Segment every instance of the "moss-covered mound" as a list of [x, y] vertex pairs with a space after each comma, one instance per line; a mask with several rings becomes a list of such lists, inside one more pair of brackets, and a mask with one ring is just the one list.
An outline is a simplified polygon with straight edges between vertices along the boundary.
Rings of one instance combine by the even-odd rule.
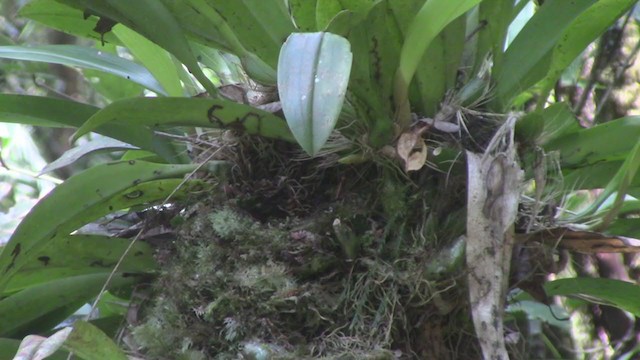
[[[334, 165], [330, 168], [312, 160], [299, 161], [283, 158], [287, 152], [265, 143], [224, 154], [234, 165], [228, 180], [218, 183], [216, 192], [182, 212], [175, 242], [159, 256], [163, 270], [155, 285], [152, 300], [142, 305], [143, 322], [132, 330], [135, 346], [150, 359], [381, 359], [459, 358], [458, 354], [474, 353], [475, 345], [471, 323], [466, 314], [462, 271], [463, 243], [454, 241], [463, 230], [464, 212], [459, 206], [463, 192], [420, 190], [446, 187], [441, 173], [424, 172], [411, 179], [385, 165], [359, 167]], [[451, 187], [455, 179], [449, 177], [447, 186]], [[457, 354], [445, 349], [460, 349]]]

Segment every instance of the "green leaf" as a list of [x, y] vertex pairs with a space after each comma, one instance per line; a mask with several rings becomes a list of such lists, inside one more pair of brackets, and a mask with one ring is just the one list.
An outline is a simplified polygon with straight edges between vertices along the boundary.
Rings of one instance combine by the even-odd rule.
[[386, 2], [378, 1], [369, 10], [365, 18], [360, 15], [356, 16], [350, 11], [343, 11], [337, 15], [329, 26], [328, 31], [334, 32], [339, 22], [344, 20], [344, 34], [348, 34], [348, 39], [352, 46], [353, 58], [349, 87], [349, 101], [357, 111], [357, 117], [370, 128], [369, 143], [375, 148], [380, 148], [390, 142], [394, 136], [393, 121], [393, 105], [391, 101], [393, 94], [393, 79], [399, 63], [399, 55], [402, 41], [396, 20], [390, 13]]
[[553, 281], [546, 283], [544, 287], [548, 295], [553, 296], [555, 295], [584, 297], [593, 302], [602, 303], [620, 308], [633, 314], [640, 317], [640, 304], [638, 300], [640, 297], [640, 286], [635, 284], [618, 280], [601, 278], [568, 278]]
[[[19, 95], [0, 94], [0, 121], [30, 125], [53, 127], [80, 127], [93, 115], [97, 112], [99, 108], [77, 102], [59, 99], [43, 97]], [[93, 128], [92, 131], [114, 138], [135, 146], [154, 152], [169, 161], [176, 159], [176, 151], [168, 139], [155, 137], [153, 131], [142, 125], [127, 123], [118, 123], [112, 122]]]
[[90, 118], [74, 135], [75, 139], [105, 124], [123, 123], [155, 127], [164, 126], [194, 126], [216, 128], [229, 128], [246, 131], [246, 133], [290, 141], [294, 140], [284, 121], [273, 114], [245, 105], [226, 100], [199, 98], [167, 98], [140, 98], [120, 100], [109, 105]]
[[585, 48], [634, 5], [638, 2], [634, 0], [600, 0], [576, 17], [566, 29], [562, 33], [558, 42], [553, 49], [553, 53], [548, 72], [544, 80], [544, 89], [538, 101], [538, 107], [542, 108], [552, 88], [563, 72]]
[[96, 139], [92, 139], [78, 146], [72, 148], [64, 152], [62, 156], [54, 161], [48, 164], [40, 171], [39, 176], [72, 164], [81, 158], [89, 154], [97, 152], [104, 152], [118, 150], [138, 149], [138, 148], [129, 144], [106, 137], [99, 137]]
[[450, 23], [480, 2], [482, 0], [462, 0], [458, 1], [440, 0], [427, 0], [413, 20], [406, 35], [405, 41], [402, 47], [399, 67], [395, 77], [394, 98], [398, 120], [402, 128], [406, 127], [409, 121], [410, 111], [408, 100], [408, 87], [426, 51], [438, 34]]
[[561, 156], [560, 158], [563, 169], [581, 167], [605, 161], [620, 160], [625, 159], [631, 149], [635, 144], [640, 136], [640, 117], [632, 116], [622, 118], [589, 128], [576, 131], [570, 132], [551, 140], [545, 145], [545, 149], [549, 151], [559, 150]]
[[148, 69], [163, 87], [167, 95], [172, 96], [184, 96], [184, 91], [177, 71], [176, 66], [171, 58], [171, 55], [157, 45], [130, 29], [122, 25], [115, 25], [112, 31], [134, 56], [139, 61]]
[[160, 94], [165, 94], [164, 90], [147, 69], [133, 62], [108, 53], [84, 46], [70, 45], [39, 45], [37, 46], [0, 46], [0, 58], [31, 61], [45, 62], [98, 70], [113, 74], [139, 84], [151, 90]]
[[607, 184], [596, 200], [586, 209], [576, 216], [581, 217], [588, 216], [593, 214], [611, 195], [616, 194], [615, 200], [607, 214], [603, 216], [601, 227], [606, 227], [616, 215], [623, 203], [626, 193], [632, 184], [632, 180], [635, 178], [637, 173], [640, 168], [640, 142], [636, 142], [635, 146], [628, 154], [624, 162]]
[[326, 142], [334, 128], [341, 110], [349, 80], [352, 58], [349, 42], [342, 37], [329, 33], [300, 33], [291, 35], [283, 46], [281, 50], [278, 66], [278, 88], [283, 109], [288, 125], [297, 141], [308, 154], [315, 155]]
[[[70, 235], [57, 237], [26, 262], [24, 266], [14, 275], [8, 285], [4, 295], [11, 294], [29, 287], [57, 279], [94, 273], [109, 273], [130, 245], [131, 239], [120, 238], [98, 235]], [[119, 267], [118, 271], [136, 273], [153, 271], [157, 266], [153, 256], [153, 250], [147, 243], [139, 241], [135, 243]]]
[[317, 30], [316, 23], [316, 8], [317, 0], [289, 0], [289, 7], [296, 26], [298, 31], [305, 32], [311, 32]]
[[[98, 16], [107, 18], [113, 21], [121, 23], [162, 47], [181, 61], [212, 96], [217, 96], [217, 90], [202, 71], [192, 51], [188, 41], [180, 25], [170, 11], [162, 2], [155, 0], [122, 1], [118, 0], [59, 0], [64, 3]], [[163, 31], [158, 31], [158, 24], [162, 24]]]
[[458, 73], [458, 69], [465, 43], [465, 29], [466, 19], [463, 17], [458, 17], [449, 24], [437, 35], [424, 53], [422, 60], [416, 70], [414, 81], [420, 95], [420, 101], [411, 102], [422, 115], [431, 117], [435, 116], [439, 107], [444, 98], [446, 92], [455, 86]]
[[[107, 280], [109, 273], [98, 273], [71, 277], [52, 281], [23, 290], [0, 301], [0, 336], [20, 336], [28, 333], [44, 331], [57, 324], [76, 311], [79, 305], [95, 297]], [[121, 273], [116, 273], [108, 288], [116, 288], [131, 285], [137, 281], [137, 277]]]
[[547, 0], [523, 28], [504, 53], [501, 66], [495, 75], [497, 99], [503, 106], [507, 106], [511, 99], [526, 90], [544, 77], [547, 72], [553, 48], [560, 38], [563, 30], [583, 11], [597, 1], [595, 0], [567, 1], [563, 0]]
[[85, 321], [76, 321], [73, 326], [73, 330], [64, 343], [64, 347], [72, 352], [76, 355], [85, 360], [102, 360], [106, 359], [113, 360], [127, 360], [128, 358], [116, 343], [98, 328]]
[[[84, 19], [83, 11], [60, 3], [54, 0], [35, 0], [28, 3], [20, 9], [19, 14], [24, 17], [28, 18], [52, 28], [77, 36], [101, 41], [101, 37], [95, 30], [99, 18], [94, 16]], [[117, 37], [109, 32], [104, 34], [104, 41], [112, 44], [119, 45], [120, 43]]]
[[136, 203], [140, 203], [136, 198], [145, 194], [139, 190], [127, 191], [148, 181], [171, 178], [179, 178], [194, 169], [196, 165], [162, 165], [131, 160], [124, 162], [118, 162], [96, 166], [72, 177], [57, 187], [41, 200], [37, 204], [21, 222], [0, 254], [0, 294], [4, 290], [11, 277], [56, 237], [68, 235], [79, 227], [99, 217], [117, 210], [114, 206], [101, 206], [115, 196], [125, 191], [119, 200], [126, 205], [126, 199], [131, 199]]
[[278, 51], [287, 38], [295, 29], [292, 23], [284, 1], [276, 0], [244, 0], [224, 1], [206, 0], [209, 5], [226, 21], [244, 47], [263, 61], [272, 69], [278, 64]]

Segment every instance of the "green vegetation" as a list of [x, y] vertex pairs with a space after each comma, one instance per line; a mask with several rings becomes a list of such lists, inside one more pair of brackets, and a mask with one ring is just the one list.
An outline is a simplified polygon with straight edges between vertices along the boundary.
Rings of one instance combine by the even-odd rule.
[[[27, 359], [39, 358], [37, 351], [63, 356], [68, 352], [81, 359], [244, 359], [550, 358], [583, 357], [599, 340], [593, 330], [594, 304], [638, 317], [637, 288], [626, 275], [595, 277], [583, 255], [639, 251], [639, 117], [607, 111], [608, 98], [626, 68], [610, 54], [627, 52], [627, 65], [636, 52], [621, 45], [637, 29], [632, 0], [545, 1], [481, 0], [235, 0], [33, 0], [20, 7], [21, 32], [58, 30], [74, 36], [71, 44], [48, 44], [19, 37], [0, 39], [0, 70], [26, 84], [31, 73], [44, 77], [40, 92], [0, 94], [0, 122], [73, 130], [64, 134], [76, 145], [48, 163], [43, 172], [64, 180], [38, 201], [14, 230], [0, 253], [0, 356], [12, 357], [21, 342]], [[64, 95], [54, 89], [53, 64], [79, 69], [81, 89]], [[639, 346], [610, 332], [617, 344], [604, 350], [619, 356], [636, 357]], [[612, 28], [622, 33], [608, 49]], [[80, 321], [77, 309], [92, 304]]]

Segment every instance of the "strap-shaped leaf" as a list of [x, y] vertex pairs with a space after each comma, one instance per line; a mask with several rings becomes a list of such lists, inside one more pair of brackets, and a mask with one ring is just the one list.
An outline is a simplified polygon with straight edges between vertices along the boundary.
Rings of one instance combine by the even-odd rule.
[[245, 131], [250, 134], [289, 141], [293, 141], [291, 134], [284, 121], [279, 117], [271, 113], [245, 105], [226, 100], [194, 98], [166, 97], [164, 98], [140, 98], [126, 99], [114, 102], [98, 112], [79, 128], [74, 136], [74, 140], [96, 128], [112, 124], [141, 125], [153, 127], [164, 126], [194, 126], [214, 128], [231, 128]]
[[295, 138], [305, 151], [311, 155], [316, 154], [325, 143], [335, 126], [343, 104], [350, 75], [352, 60], [352, 55], [349, 42], [340, 36], [329, 33], [319, 32], [317, 33], [297, 33], [291, 35], [281, 49], [278, 66], [278, 87], [284, 113], [288, 124]]
[[[145, 196], [145, 192], [134, 188], [150, 181], [171, 178], [180, 178], [185, 174], [195, 169], [195, 165], [162, 165], [131, 160], [96, 166], [72, 177], [57, 187], [39, 202], [22, 221], [0, 254], [0, 294], [12, 276], [38, 252], [58, 236], [67, 236], [70, 232], [91, 221], [119, 209], [143, 203], [138, 197]], [[121, 192], [126, 192], [121, 200], [130, 199], [135, 203], [120, 202], [118, 206], [104, 204]]]
[[98, 70], [113, 74], [137, 83], [159, 94], [165, 95], [166, 93], [162, 87], [148, 70], [142, 66], [133, 62], [119, 57], [115, 55], [84, 46], [70, 45], [41, 45], [37, 46], [0, 46], [0, 58], [30, 61], [45, 62]]

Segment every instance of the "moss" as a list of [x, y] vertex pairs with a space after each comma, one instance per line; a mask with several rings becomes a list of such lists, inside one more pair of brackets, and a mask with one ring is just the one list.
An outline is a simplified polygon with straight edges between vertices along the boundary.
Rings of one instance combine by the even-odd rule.
[[[223, 206], [200, 206], [197, 215], [182, 224], [173, 254], [156, 284], [156, 293], [161, 294], [145, 312], [145, 322], [133, 332], [136, 341], [150, 357], [162, 359], [197, 358], [202, 354], [209, 359], [394, 359], [415, 347], [411, 335], [425, 319], [421, 312], [435, 307], [430, 303], [438, 284], [425, 278], [425, 265], [434, 254], [425, 250], [426, 242], [405, 238], [411, 227], [400, 217], [410, 206], [404, 201], [390, 201], [373, 210], [365, 199], [346, 197], [328, 206], [320, 207], [308, 216], [259, 221], [230, 202]], [[349, 240], [358, 246], [357, 251], [347, 252], [336, 236], [335, 219], [339, 219], [348, 231]], [[372, 214], [393, 211], [397, 232]], [[407, 188], [390, 192], [399, 197]]]

